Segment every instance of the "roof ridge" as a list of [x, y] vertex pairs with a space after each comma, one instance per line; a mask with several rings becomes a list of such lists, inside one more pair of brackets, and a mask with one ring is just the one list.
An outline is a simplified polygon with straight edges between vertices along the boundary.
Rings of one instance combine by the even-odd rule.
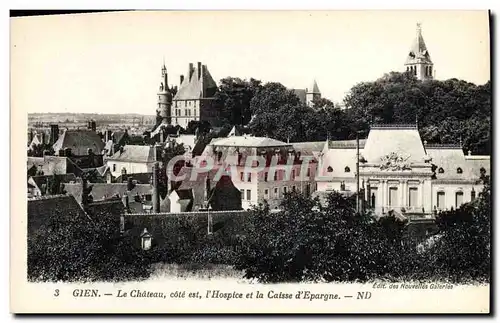
[[68, 194], [57, 194], [55, 195], [47, 195], [31, 197], [28, 197], [28, 201], [45, 200], [54, 199], [62, 197], [73, 197], [72, 195]]

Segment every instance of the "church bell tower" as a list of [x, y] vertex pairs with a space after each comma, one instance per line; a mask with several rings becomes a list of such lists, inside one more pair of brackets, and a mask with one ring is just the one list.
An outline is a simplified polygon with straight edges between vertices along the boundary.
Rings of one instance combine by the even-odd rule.
[[432, 80], [434, 76], [433, 64], [429, 53], [427, 49], [422, 35], [421, 24], [417, 23], [416, 33], [416, 37], [408, 54], [406, 59], [405, 66], [405, 70], [410, 73], [416, 76], [420, 80]]

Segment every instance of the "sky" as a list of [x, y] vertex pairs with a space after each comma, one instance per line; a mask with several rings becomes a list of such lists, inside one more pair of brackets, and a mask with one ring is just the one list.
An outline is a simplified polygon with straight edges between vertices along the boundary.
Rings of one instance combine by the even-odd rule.
[[315, 78], [323, 96], [339, 103], [351, 87], [360, 82], [372, 81], [391, 71], [403, 71], [405, 60], [416, 34], [416, 24], [421, 23], [423, 37], [434, 64], [436, 78], [440, 80], [456, 78], [483, 85], [490, 79], [490, 50], [488, 13], [484, 11], [458, 11], [222, 11], [157, 11], [148, 11], [11, 18], [11, 108], [27, 112], [124, 113], [154, 114], [163, 61], [167, 67], [170, 85], [178, 85], [180, 75], [187, 73], [189, 63], [203, 62], [216, 81], [228, 76], [279, 82], [290, 88], [308, 88]]

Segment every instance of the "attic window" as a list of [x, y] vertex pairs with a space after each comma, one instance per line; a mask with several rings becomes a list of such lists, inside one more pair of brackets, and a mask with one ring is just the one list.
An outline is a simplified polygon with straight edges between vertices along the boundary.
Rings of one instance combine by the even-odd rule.
[[457, 169], [457, 173], [460, 174], [462, 174], [463, 171], [462, 170], [459, 166]]
[[345, 172], [347, 173], [350, 172], [350, 169], [347, 165], [345, 168]]
[[438, 170], [438, 173], [444, 173], [444, 170], [441, 166]]
[[333, 168], [330, 166], [328, 166], [327, 171], [328, 172], [333, 172]]

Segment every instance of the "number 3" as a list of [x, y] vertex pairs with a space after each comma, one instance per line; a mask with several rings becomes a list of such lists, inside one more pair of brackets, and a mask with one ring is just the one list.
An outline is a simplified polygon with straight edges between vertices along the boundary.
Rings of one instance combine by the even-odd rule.
[[59, 296], [59, 289], [56, 289], [54, 295], [55, 297]]

